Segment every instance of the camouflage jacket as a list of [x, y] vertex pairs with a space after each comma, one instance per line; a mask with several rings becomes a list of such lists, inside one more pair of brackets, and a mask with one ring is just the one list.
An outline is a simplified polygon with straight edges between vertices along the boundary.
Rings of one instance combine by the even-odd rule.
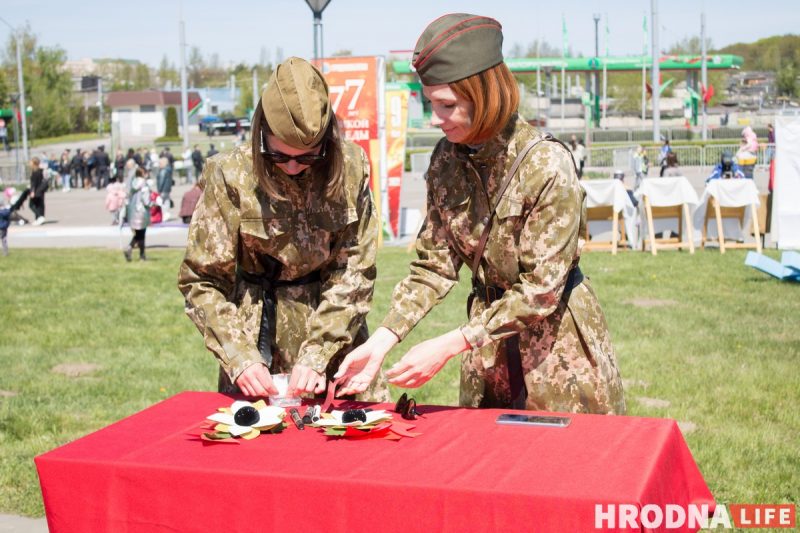
[[[568, 309], [562, 298], [569, 272], [579, 259], [585, 222], [584, 193], [578, 181], [569, 151], [559, 143], [543, 140], [528, 153], [500, 200], [477, 276], [480, 284], [507, 289], [503, 296], [489, 305], [476, 300], [467, 323], [460, 328], [472, 348], [462, 359], [461, 405], [489, 405], [481, 402], [487, 380], [496, 379], [498, 389], [507, 384], [507, 370], [492, 378], [489, 368], [506, 365], [501, 339], [520, 334], [520, 349], [529, 394], [528, 409], [581, 410], [592, 412], [623, 411], [619, 378], [604, 318], [586, 282], [572, 291]], [[475, 151], [443, 139], [435, 148], [427, 175], [427, 216], [416, 242], [417, 259], [410, 264], [410, 274], [395, 287], [390, 311], [382, 324], [402, 338], [454, 287], [462, 264], [470, 266], [499, 187], [518, 154], [530, 140], [541, 138], [542, 134], [515, 116], [500, 133]], [[586, 377], [605, 391], [611, 382], [613, 400], [597, 405], [585, 405], [583, 391], [560, 391], [558, 399], [538, 404], [531, 372], [549, 355], [557, 352], [558, 357], [579, 358], [589, 367], [602, 360], [602, 375]], [[559, 327], [566, 313], [572, 317], [577, 327]], [[580, 331], [580, 339], [563, 337], [566, 331]], [[568, 378], [559, 377], [558, 387], [569, 388]]]
[[377, 224], [369, 188], [369, 165], [363, 150], [353, 143], [344, 142], [344, 178], [343, 198], [331, 199], [324, 194], [327, 177], [312, 169], [292, 179], [276, 169], [274, 177], [286, 200], [269, 199], [259, 188], [252, 170], [252, 156], [247, 146], [208, 159], [203, 172], [204, 191], [192, 219], [185, 258], [180, 268], [178, 284], [186, 299], [186, 311], [203, 335], [207, 348], [215, 354], [231, 383], [251, 364], [263, 361], [257, 346], [262, 309], [261, 287], [244, 281], [237, 274], [237, 269], [254, 274], [264, 273], [263, 261], [270, 256], [282, 265], [278, 280], [294, 280], [319, 270], [320, 282], [276, 288], [276, 325], [272, 372], [290, 372], [295, 363], [301, 363], [319, 372], [335, 371], [339, 364], [330, 364], [333, 356], [352, 345], [357, 336], [366, 336], [365, 316], [369, 310], [376, 273], [375, 264]]

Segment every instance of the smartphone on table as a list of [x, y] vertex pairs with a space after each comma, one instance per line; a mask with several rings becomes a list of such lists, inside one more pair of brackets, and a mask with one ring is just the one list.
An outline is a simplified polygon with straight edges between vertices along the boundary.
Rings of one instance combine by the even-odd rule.
[[532, 415], [520, 414], [504, 413], [499, 415], [496, 421], [497, 424], [520, 425], [528, 425], [552, 427], [567, 427], [571, 419], [565, 416], [547, 415]]

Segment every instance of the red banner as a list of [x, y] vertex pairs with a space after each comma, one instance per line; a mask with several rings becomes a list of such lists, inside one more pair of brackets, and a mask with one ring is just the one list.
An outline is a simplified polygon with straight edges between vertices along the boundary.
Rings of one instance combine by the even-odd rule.
[[376, 147], [378, 138], [378, 116], [377, 57], [342, 57], [321, 60], [323, 64], [322, 71], [328, 84], [333, 111], [339, 121], [340, 128], [345, 138], [362, 146], [370, 159], [373, 187], [375, 191], [379, 174], [378, 167], [380, 155]]
[[387, 189], [390, 227], [395, 237], [399, 236], [399, 224], [400, 194], [405, 161], [405, 151], [408, 117], [408, 105], [409, 91], [405, 89], [391, 89], [386, 91], [387, 115]]

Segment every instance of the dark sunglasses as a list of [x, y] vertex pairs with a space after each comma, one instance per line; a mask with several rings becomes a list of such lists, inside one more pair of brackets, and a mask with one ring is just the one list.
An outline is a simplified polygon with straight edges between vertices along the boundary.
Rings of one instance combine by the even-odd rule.
[[302, 165], [311, 165], [323, 161], [326, 156], [326, 147], [324, 144], [321, 151], [319, 154], [303, 154], [295, 156], [291, 156], [285, 153], [266, 150], [262, 151], [264, 157], [273, 163], [280, 164], [288, 163], [289, 161], [293, 160]]
[[398, 400], [395, 406], [394, 411], [399, 414], [400, 414], [403, 419], [410, 420], [416, 419], [416, 416], [421, 416], [421, 413], [416, 410], [416, 402], [414, 398], [409, 398], [406, 393], [403, 393]]

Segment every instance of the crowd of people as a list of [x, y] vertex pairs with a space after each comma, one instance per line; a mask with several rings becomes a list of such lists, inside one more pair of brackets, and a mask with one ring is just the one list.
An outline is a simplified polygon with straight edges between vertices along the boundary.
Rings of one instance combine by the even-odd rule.
[[[98, 146], [94, 151], [65, 149], [58, 158], [53, 153], [30, 158], [29, 164], [29, 186], [20, 192], [13, 187], [5, 188], [0, 205], [0, 230], [4, 256], [8, 253], [6, 238], [10, 224], [46, 224], [46, 196], [49, 191], [59, 190], [65, 193], [78, 189], [106, 190], [104, 206], [111, 216], [111, 225], [129, 224], [134, 231], [134, 239], [125, 254], [126, 259], [131, 260], [130, 248], [141, 246], [140, 258], [144, 260], [144, 232], [148, 224], [164, 222], [173, 218], [169, 210], [176, 205], [171, 196], [176, 176], [176, 159], [168, 146], [158, 152], [153, 148], [117, 150], [113, 162], [103, 146]], [[199, 198], [199, 179], [207, 159], [219, 153], [212, 143], [204, 155], [197, 145], [181, 154], [188, 181], [196, 185], [184, 200], [178, 216], [187, 224]], [[34, 216], [31, 220], [20, 212], [25, 200]], [[147, 211], [147, 217], [140, 216], [145, 207]]]

